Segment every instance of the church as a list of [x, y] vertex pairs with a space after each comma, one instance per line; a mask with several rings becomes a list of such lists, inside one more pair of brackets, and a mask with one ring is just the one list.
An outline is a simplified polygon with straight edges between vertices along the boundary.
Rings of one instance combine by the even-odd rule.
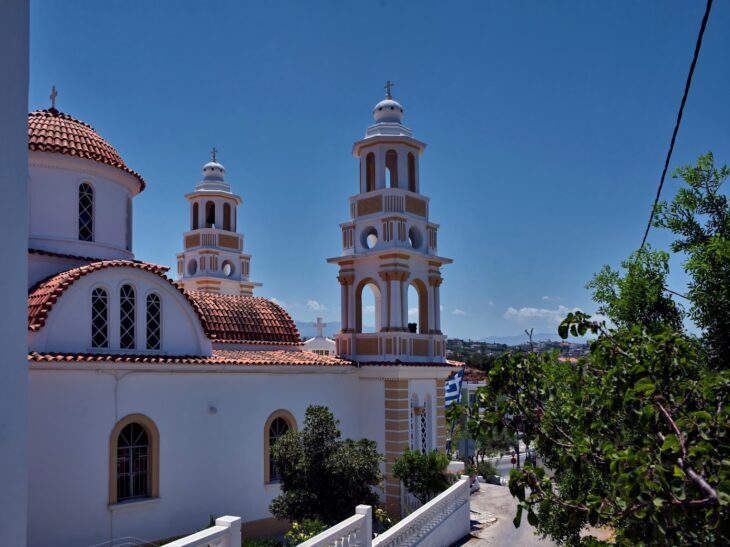
[[[440, 323], [441, 267], [452, 262], [438, 254], [438, 225], [429, 220], [429, 199], [421, 192], [419, 158], [426, 148], [403, 123], [404, 107], [392, 97], [389, 83], [386, 97], [373, 108], [374, 121], [351, 149], [358, 162], [349, 203], [350, 218], [340, 225], [341, 254], [329, 259], [341, 293], [341, 330], [335, 335], [336, 355], [306, 350], [293, 320], [279, 304], [253, 294], [265, 279], [255, 279], [236, 216], [242, 204], [216, 154], [202, 167], [202, 178], [186, 196], [190, 229], [182, 234], [176, 273], [134, 256], [132, 224], [134, 201], [148, 184], [92, 126], [56, 108], [54, 89], [51, 108], [28, 114], [29, 181], [28, 298], [28, 546], [89, 546], [128, 536], [151, 542], [183, 535], [207, 526], [210, 515], [241, 515], [244, 537], [263, 537], [283, 531], [285, 524], [272, 517], [267, 507], [281, 489], [269, 449], [279, 436], [302, 425], [307, 405], [326, 405], [340, 422], [343, 438], [372, 438], [384, 456], [381, 500], [389, 513], [400, 514], [402, 484], [391, 476], [393, 463], [405, 448], [445, 450], [444, 382], [460, 363], [447, 361]], [[375, 332], [363, 330], [363, 291], [372, 291], [375, 303]], [[412, 285], [418, 295], [418, 321], [408, 324], [407, 292]]]

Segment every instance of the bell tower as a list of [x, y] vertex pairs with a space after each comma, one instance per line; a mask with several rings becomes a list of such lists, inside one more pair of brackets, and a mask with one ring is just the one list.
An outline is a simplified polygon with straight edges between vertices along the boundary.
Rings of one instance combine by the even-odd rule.
[[[419, 158], [427, 145], [412, 137], [412, 131], [402, 124], [404, 110], [401, 104], [392, 98], [390, 81], [386, 85], [386, 98], [374, 106], [373, 114], [375, 123], [367, 128], [364, 138], [353, 145], [353, 155], [359, 159], [359, 193], [349, 198], [351, 220], [342, 224], [342, 255], [327, 260], [339, 266], [339, 280], [341, 287], [341, 331], [336, 336], [338, 354], [358, 361], [428, 362], [445, 363], [445, 338], [440, 327], [440, 303], [441, 267], [453, 261], [437, 254], [437, 225], [429, 221], [429, 199], [420, 193]], [[372, 291], [375, 303], [375, 332], [363, 332], [363, 291]], [[417, 307], [417, 320], [409, 323], [408, 307]], [[408, 302], [408, 288], [414, 287], [418, 302]]]
[[242, 202], [240, 196], [233, 194], [230, 186], [225, 180], [225, 168], [216, 159], [217, 150], [213, 148], [211, 161], [203, 165], [203, 180], [196, 186], [194, 191], [185, 196], [190, 205], [190, 230], [183, 234], [184, 251], [178, 254], [178, 278], [185, 290], [197, 290], [232, 295], [253, 295], [253, 289], [262, 285], [249, 280], [249, 272], [251, 256], [243, 253], [244, 236], [236, 231], [237, 215], [237, 208]]

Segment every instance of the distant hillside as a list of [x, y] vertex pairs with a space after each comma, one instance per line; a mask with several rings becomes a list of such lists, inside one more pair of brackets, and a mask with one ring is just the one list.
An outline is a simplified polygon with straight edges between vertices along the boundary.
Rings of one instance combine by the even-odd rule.
[[[494, 336], [481, 339], [482, 342], [490, 343], [505, 344], [511, 346], [515, 346], [529, 342], [529, 337], [524, 333], [511, 336]], [[548, 341], [562, 341], [556, 332], [554, 333], [534, 333], [532, 338], [533, 342]], [[586, 343], [587, 339], [583, 337], [571, 337], [566, 341], [574, 343]]]

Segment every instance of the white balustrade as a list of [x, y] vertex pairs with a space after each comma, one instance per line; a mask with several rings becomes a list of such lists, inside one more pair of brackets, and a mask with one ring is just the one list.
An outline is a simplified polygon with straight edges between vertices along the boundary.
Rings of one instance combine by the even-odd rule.
[[360, 505], [356, 507], [356, 514], [303, 543], [299, 544], [299, 547], [370, 547], [372, 539], [372, 508], [367, 505]]
[[217, 519], [214, 526], [164, 545], [166, 547], [240, 547], [241, 543], [241, 518], [233, 516], [224, 516]]
[[469, 498], [469, 477], [463, 476], [460, 480], [438, 496], [418, 509], [371, 542], [373, 547], [400, 547], [413, 546], [423, 543], [423, 545], [448, 545], [468, 535], [470, 531]]

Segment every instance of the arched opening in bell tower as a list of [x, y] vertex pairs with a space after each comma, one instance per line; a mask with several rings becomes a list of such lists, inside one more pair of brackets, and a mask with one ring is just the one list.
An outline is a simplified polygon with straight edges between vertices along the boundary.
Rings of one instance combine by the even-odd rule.
[[381, 331], [381, 309], [382, 301], [380, 289], [376, 281], [371, 278], [368, 278], [361, 281], [357, 286], [355, 296], [355, 332], [360, 333], [370, 331], [373, 326], [375, 332]]
[[385, 163], [387, 178], [387, 183], [388, 187], [393, 188], [398, 188], [398, 156], [396, 151], [391, 149], [386, 152], [386, 158]]
[[195, 202], [192, 207], [192, 216], [191, 229], [193, 230], [197, 230], [199, 226], [199, 203]]
[[408, 190], [412, 192], [416, 192], [416, 176], [415, 169], [416, 171], [415, 162], [415, 157], [413, 153], [408, 153]]
[[210, 228], [214, 227], [215, 223], [215, 205], [213, 201], [207, 201], [205, 207], [205, 227]]
[[229, 231], [231, 230], [231, 207], [229, 203], [224, 203], [223, 208], [223, 229]]
[[375, 191], [375, 158], [374, 153], [371, 152], [366, 155], [366, 185], [365, 192]]
[[[428, 334], [429, 330], [428, 317], [428, 289], [425, 283], [418, 279], [415, 279], [409, 284], [407, 296], [408, 323], [410, 332], [417, 332], [423, 334]], [[415, 322], [416, 328], [411, 327]]]

